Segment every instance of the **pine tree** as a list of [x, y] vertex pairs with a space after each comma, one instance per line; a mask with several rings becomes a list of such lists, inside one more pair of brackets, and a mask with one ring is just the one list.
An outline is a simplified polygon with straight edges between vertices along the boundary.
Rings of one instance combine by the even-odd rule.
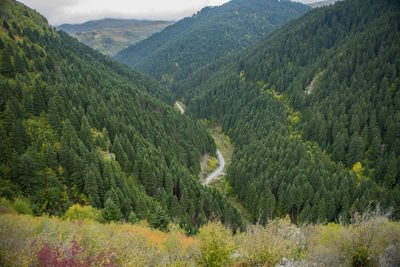
[[136, 214], [132, 211], [131, 211], [129, 215], [128, 221], [130, 222], [128, 223], [134, 224], [138, 222], [139, 220]]
[[16, 53], [14, 58], [15, 66], [16, 73], [24, 74], [25, 72], [26, 67], [26, 63], [24, 59], [18, 54], [20, 53]]
[[33, 88], [32, 96], [33, 100], [33, 105], [36, 117], [37, 115], [38, 117], [41, 113], [42, 112], [46, 111], [46, 106], [45, 99], [43, 95], [43, 90], [39, 84], [37, 82]]
[[22, 103], [25, 109], [25, 111], [31, 114], [33, 114], [34, 110], [33, 107], [31, 96], [27, 89], [25, 88], [22, 89], [22, 94], [23, 100], [22, 98]]
[[11, 137], [12, 135], [12, 143], [14, 148], [18, 153], [22, 154], [28, 146], [29, 144], [29, 137], [23, 124], [21, 120], [16, 120], [12, 126]]
[[1, 72], [1, 74], [9, 78], [14, 78], [16, 73], [16, 72], [14, 64], [11, 59], [12, 53], [11, 47], [10, 46], [6, 46], [8, 47], [4, 50], [3, 51], [1, 59], [2, 59], [0, 66]]
[[89, 203], [92, 207], [99, 208], [101, 207], [100, 198], [98, 192], [97, 180], [99, 179], [98, 176], [101, 176], [100, 175], [95, 165], [92, 163], [85, 171], [85, 179], [84, 177], [85, 183], [85, 193], [88, 195]]
[[25, 154], [21, 156], [18, 166], [18, 174], [17, 181], [16, 181], [20, 188], [23, 193], [27, 195], [32, 195], [36, 192], [37, 186], [39, 183], [38, 179], [39, 179], [38, 175], [39, 165], [32, 156], [28, 154]]
[[3, 127], [4, 126], [0, 124], [0, 163], [2, 164], [7, 162], [9, 158], [9, 154], [10, 156], [12, 152], [12, 148], [10, 146], [9, 142], [8, 142], [6, 133]]
[[57, 134], [60, 134], [62, 129], [62, 118], [64, 117], [64, 113], [63, 104], [61, 97], [58, 95], [51, 97], [49, 101], [48, 116], [48, 120], [51, 125]]
[[169, 220], [168, 216], [164, 210], [159, 206], [157, 206], [154, 214], [151, 219], [150, 223], [152, 227], [156, 228], [162, 231], [167, 231], [168, 229]]
[[348, 164], [351, 166], [355, 163], [362, 160], [362, 158], [364, 150], [363, 145], [362, 138], [357, 135], [358, 134], [353, 134], [349, 147], [348, 160]]
[[135, 209], [137, 214], [140, 219], [144, 219], [147, 218], [148, 214], [148, 210], [147, 206], [146, 201], [143, 195], [139, 195], [137, 199], [136, 206], [135, 204]]
[[339, 135], [336, 135], [333, 146], [333, 156], [336, 161], [340, 161], [344, 162], [345, 158], [345, 140], [343, 135], [341, 134], [337, 134]]
[[121, 144], [118, 136], [116, 136], [114, 140], [114, 142], [112, 146], [112, 151], [115, 155], [117, 160], [121, 166], [123, 170], [125, 170], [129, 169], [130, 163], [128, 159], [128, 157]]
[[3, 28], [4, 28], [8, 31], [10, 31], [10, 27], [6, 20], [4, 20], [3, 23]]
[[122, 215], [121, 211], [117, 205], [115, 204], [111, 198], [108, 198], [105, 203], [104, 208], [102, 211], [102, 215], [104, 219], [106, 222], [119, 221], [122, 219]]
[[90, 125], [86, 116], [83, 116], [82, 118], [82, 122], [80, 130], [80, 138], [88, 149], [88, 150], [92, 150], [94, 142], [93, 134], [92, 134]]
[[396, 183], [397, 170], [397, 166], [398, 162], [395, 157], [394, 153], [390, 155], [390, 158], [386, 169], [386, 173], [384, 177], [384, 184], [390, 188]]

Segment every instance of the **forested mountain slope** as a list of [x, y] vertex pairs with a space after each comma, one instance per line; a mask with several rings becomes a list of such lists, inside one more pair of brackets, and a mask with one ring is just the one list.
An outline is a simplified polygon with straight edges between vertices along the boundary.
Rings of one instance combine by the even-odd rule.
[[289, 214], [294, 221], [323, 222], [342, 219], [346, 221], [351, 213], [379, 205], [385, 209], [393, 208], [394, 218], [400, 219], [400, 101], [400, 5], [398, 1], [384, 0], [339, 1], [333, 6], [315, 9], [297, 19], [293, 20], [238, 56], [227, 58], [214, 65], [210, 65], [179, 84], [178, 92], [185, 92], [185, 88], [193, 88], [192, 95], [186, 94], [187, 112], [195, 117], [221, 121], [223, 129], [234, 140], [235, 148], [227, 179], [242, 202], [252, 214], [253, 220], [263, 222], [277, 215]]
[[160, 31], [174, 22], [167, 21], [156, 21], [120, 19], [104, 19], [86, 22], [82, 24], [62, 24], [56, 28], [63, 30], [76, 38], [80, 41], [101, 52], [106, 55], [113, 56], [122, 50]]
[[221, 57], [249, 46], [271, 31], [292, 18], [297, 17], [311, 8], [305, 5], [285, 0], [281, 1], [275, 0], [233, 0], [219, 7], [207, 7], [190, 17], [184, 19], [168, 27], [161, 32], [150, 37], [122, 51], [115, 56], [117, 60], [135, 68], [166, 84], [170, 84], [183, 79], [189, 74]]
[[[148, 219], [153, 226], [164, 229], [171, 219], [179, 223], [190, 233], [194, 233], [208, 218], [217, 218], [235, 228], [242, 225], [240, 215], [218, 192], [200, 185], [198, 181], [200, 154], [207, 151], [215, 153], [215, 144], [201, 123], [196, 123], [182, 115], [159, 98], [171, 103], [171, 94], [156, 83], [80, 43], [63, 32], [49, 27], [45, 18], [19, 3], [11, 0], [2, 0], [0, 12], [0, 40], [1, 58], [0, 83], [0, 196], [11, 199], [18, 197], [28, 199], [36, 214], [46, 213], [60, 215], [74, 203], [88, 204], [99, 209], [106, 208], [106, 221], [134, 218]], [[159, 96], [158, 100], [148, 94]]]

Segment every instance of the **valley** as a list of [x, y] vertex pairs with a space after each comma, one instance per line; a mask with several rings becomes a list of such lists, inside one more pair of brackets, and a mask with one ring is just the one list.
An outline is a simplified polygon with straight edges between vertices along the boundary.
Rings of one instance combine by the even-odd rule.
[[[310, 5], [284, 0], [232, 0], [213, 7], [205, 7], [177, 21], [105, 19], [54, 27], [38, 12], [92, 8], [83, 0], [61, 5], [38, 5], [40, 11], [13, 0], [0, 0], [0, 266], [342, 266], [391, 267], [400, 265], [400, 34], [400, 3], [395, 0], [350, 0], [317, 2]], [[145, 7], [131, 2], [116, 2], [112, 4], [129, 12]], [[168, 3], [172, 7], [177, 15], [179, 5]], [[116, 14], [109, 5], [107, 11]], [[106, 3], [98, 2], [98, 8]]]
[[91, 21], [81, 24], [74, 25], [68, 24], [59, 25], [57, 28], [62, 30], [89, 46], [102, 53], [109, 56], [113, 56], [122, 50], [162, 30], [173, 23], [168, 21], [151, 21], [129, 20], [107, 19], [102, 19], [104, 20]]
[[[205, 178], [203, 178], [202, 184], [206, 186], [217, 179], [224, 174], [225, 165], [225, 161], [223, 156], [219, 150], [219, 146], [217, 144], [217, 151], [216, 149], [217, 159], [216, 168]], [[208, 161], [212, 159], [209, 159], [209, 154], [207, 153], [205, 157], [202, 161], [206, 161], [205, 162], [201, 164], [204, 165], [204, 168], [209, 168], [210, 163], [209, 165]], [[177, 101], [175, 103], [182, 115], [185, 111], [182, 105], [183, 105], [181, 102]], [[200, 175], [201, 180], [202, 179], [202, 175]], [[219, 144], [219, 141], [215, 143]], [[221, 138], [222, 142], [222, 139], [223, 138], [219, 137], [217, 138]], [[203, 172], [203, 171], [204, 170], [200, 171]]]

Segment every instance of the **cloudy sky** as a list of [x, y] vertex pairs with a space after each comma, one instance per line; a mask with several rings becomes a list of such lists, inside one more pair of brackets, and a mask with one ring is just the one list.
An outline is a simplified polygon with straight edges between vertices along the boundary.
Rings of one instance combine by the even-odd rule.
[[[105, 18], [124, 18], [147, 19], [177, 20], [186, 16], [189, 16], [195, 12], [206, 6], [212, 6], [224, 4], [229, 0], [18, 0], [31, 8], [35, 9], [47, 18], [52, 25], [58, 25], [64, 23], [82, 23], [89, 20]], [[300, 2], [307, 3], [320, 1], [318, 0], [297, 0]]]

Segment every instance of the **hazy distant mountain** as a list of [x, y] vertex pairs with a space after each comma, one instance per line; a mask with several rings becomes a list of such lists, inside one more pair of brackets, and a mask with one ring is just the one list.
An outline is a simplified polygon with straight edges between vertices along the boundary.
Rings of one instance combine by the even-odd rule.
[[339, 0], [327, 0], [325, 1], [321, 1], [309, 4], [309, 6], [311, 6], [313, 8], [321, 7], [324, 6], [331, 5], [338, 1]]
[[133, 19], [129, 20], [123, 19], [112, 19], [109, 18], [100, 20], [90, 21], [80, 24], [62, 24], [56, 28], [61, 29], [75, 37], [80, 41], [105, 54], [110, 55], [114, 55], [123, 49], [140, 41], [147, 38], [149, 36], [162, 30], [167, 26], [173, 23], [169, 21], [159, 21], [137, 20]]

